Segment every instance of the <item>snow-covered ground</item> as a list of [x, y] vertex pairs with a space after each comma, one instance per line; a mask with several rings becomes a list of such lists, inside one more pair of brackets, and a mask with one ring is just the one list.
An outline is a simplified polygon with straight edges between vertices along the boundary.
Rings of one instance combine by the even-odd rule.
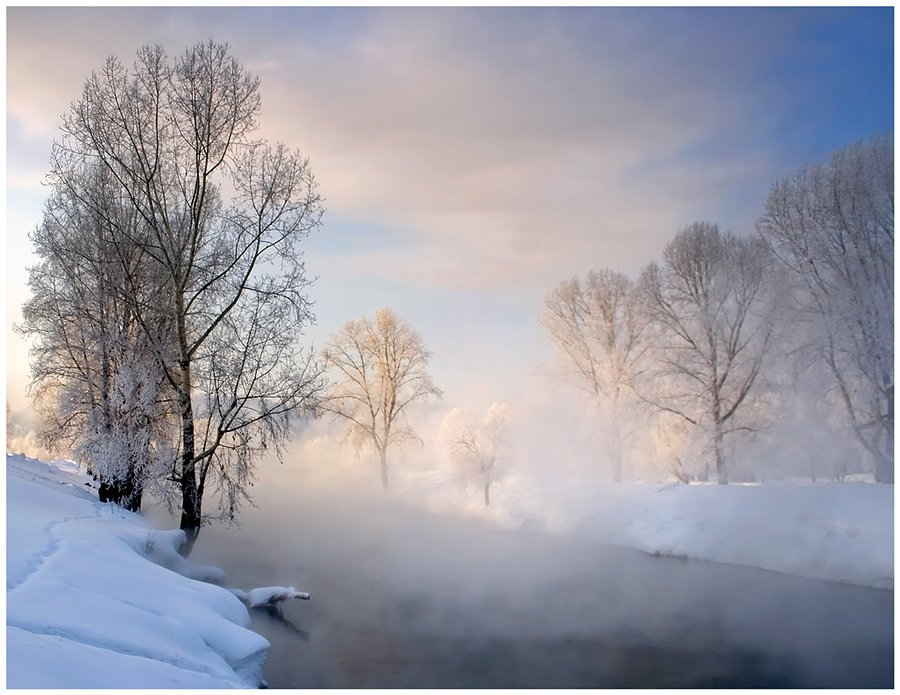
[[176, 553], [181, 532], [156, 532], [139, 516], [97, 501], [74, 466], [64, 463], [47, 464], [20, 456], [7, 456], [7, 688], [218, 688], [257, 687], [269, 647], [267, 640], [248, 629], [250, 621], [246, 606], [230, 590], [197, 579], [222, 579], [221, 570], [191, 565]]
[[833, 483], [771, 482], [751, 485], [679, 484], [643, 484], [565, 483], [546, 475], [539, 479], [522, 473], [492, 487], [492, 505], [485, 510], [477, 490], [463, 495], [446, 471], [424, 470], [407, 474], [396, 492], [411, 503], [423, 504], [435, 511], [482, 516], [506, 528], [572, 534], [596, 541], [664, 555], [751, 566], [803, 577], [893, 589], [894, 564], [893, 549], [893, 486], [857, 482]]
[[[64, 462], [49, 464], [19, 456], [7, 456], [7, 686], [15, 688], [201, 688], [256, 687], [270, 644], [249, 628], [248, 606], [309, 596], [288, 586], [244, 591], [226, 589], [207, 582], [223, 580], [221, 570], [187, 563], [176, 551], [181, 533], [155, 531], [142, 517], [99, 502], [75, 467]], [[492, 488], [492, 506], [484, 510], [479, 493], [460, 490], [446, 470], [399, 470], [391, 496], [444, 513], [477, 515], [508, 529], [567, 534], [653, 553], [752, 566], [805, 577], [893, 589], [893, 486], [864, 483], [768, 483], [757, 485], [718, 485], [565, 483], [550, 476], [515, 474]]]

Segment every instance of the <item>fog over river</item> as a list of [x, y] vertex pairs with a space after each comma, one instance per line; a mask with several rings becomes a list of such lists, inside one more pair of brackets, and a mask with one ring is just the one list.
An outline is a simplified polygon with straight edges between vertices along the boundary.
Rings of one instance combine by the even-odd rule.
[[310, 485], [288, 484], [273, 474], [268, 484], [257, 486], [257, 507], [242, 511], [240, 528], [205, 527], [190, 559], [224, 568], [229, 586], [291, 585], [312, 595], [312, 600], [287, 603], [281, 617], [253, 610], [253, 628], [271, 640], [272, 648], [264, 675], [272, 688], [675, 687], [888, 687], [893, 685], [893, 592], [802, 579], [744, 567], [665, 558], [555, 535], [495, 529], [478, 520], [436, 515], [393, 502], [376, 491], [319, 482]]

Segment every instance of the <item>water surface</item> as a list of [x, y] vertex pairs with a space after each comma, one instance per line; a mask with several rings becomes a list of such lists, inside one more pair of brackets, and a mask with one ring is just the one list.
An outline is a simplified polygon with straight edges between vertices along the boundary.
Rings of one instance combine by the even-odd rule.
[[264, 674], [271, 688], [377, 688], [842, 687], [891, 687], [893, 683], [893, 592], [809, 580], [743, 567], [658, 557], [561, 536], [497, 529], [475, 520], [436, 515], [337, 490], [272, 490], [260, 500], [260, 508], [244, 514], [241, 528], [208, 527], [202, 531], [191, 559], [223, 567], [232, 586], [291, 585], [312, 594], [312, 601], [287, 604], [281, 617], [253, 610], [253, 627], [272, 642], [272, 650]]

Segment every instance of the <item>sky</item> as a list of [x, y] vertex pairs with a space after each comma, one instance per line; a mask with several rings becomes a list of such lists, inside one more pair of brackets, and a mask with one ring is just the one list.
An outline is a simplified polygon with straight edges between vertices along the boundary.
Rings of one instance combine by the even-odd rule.
[[847, 144], [893, 128], [893, 7], [877, 8], [71, 8], [7, 7], [7, 399], [14, 413], [27, 411], [27, 343], [12, 330], [27, 294], [27, 267], [35, 262], [27, 235], [40, 221], [50, 149], [64, 111], [79, 95], [84, 79], [112, 53], [129, 63], [142, 43], [162, 43], [172, 54], [208, 37], [231, 45], [235, 56], [261, 79], [260, 135], [298, 148], [308, 156], [327, 209], [324, 226], [305, 242], [305, 255], [318, 322], [306, 336], [318, 348], [344, 323], [387, 305], [419, 331], [432, 353], [432, 373], [448, 407], [515, 399], [536, 385], [553, 353], [536, 320], [544, 298], [560, 281], [606, 267], [636, 275], [683, 225], [704, 219], [741, 234], [751, 234], [771, 183]]

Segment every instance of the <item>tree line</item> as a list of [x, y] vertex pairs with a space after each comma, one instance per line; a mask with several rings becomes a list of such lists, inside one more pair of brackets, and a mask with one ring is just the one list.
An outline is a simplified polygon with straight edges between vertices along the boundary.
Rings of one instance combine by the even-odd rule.
[[[547, 296], [541, 320], [566, 365], [572, 381], [591, 395], [607, 428], [614, 480], [622, 480], [622, 455], [630, 437], [621, 428], [625, 408], [645, 408], [657, 429], [687, 427], [687, 441], [700, 442], [691, 454], [704, 463], [692, 476], [707, 480], [712, 469], [719, 483], [727, 483], [730, 475], [726, 441], [766, 428], [777, 417], [792, 419], [792, 407], [777, 409], [773, 393], [788, 377], [796, 387], [804, 375], [815, 375], [803, 399], [832, 403], [869, 460], [877, 482], [893, 483], [893, 138], [888, 134], [841, 149], [828, 160], [781, 179], [772, 188], [753, 237], [738, 237], [704, 221], [681, 228], [663, 251], [661, 263], [649, 263], [635, 279], [609, 268], [561, 283]], [[674, 447], [672, 471], [687, 480], [683, 459], [688, 447]]]

